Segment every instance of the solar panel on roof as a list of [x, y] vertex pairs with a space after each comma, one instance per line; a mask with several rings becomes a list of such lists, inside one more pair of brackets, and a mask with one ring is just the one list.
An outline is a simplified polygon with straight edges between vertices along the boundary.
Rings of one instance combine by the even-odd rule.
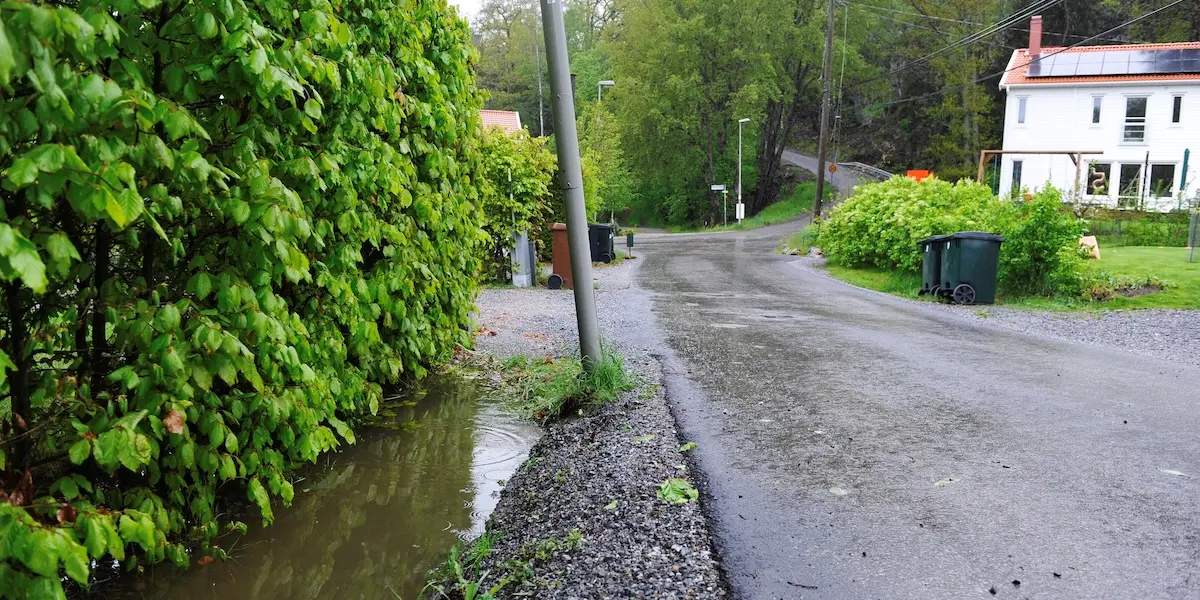
[[1183, 61], [1177, 58], [1175, 59], [1160, 60], [1153, 63], [1154, 68], [1153, 72], [1157, 74], [1168, 74], [1183, 73]]
[[1050, 71], [1048, 76], [1055, 77], [1067, 77], [1076, 75], [1077, 64], [1069, 63], [1064, 64], [1055, 64]]
[[1129, 63], [1125, 74], [1134, 75], [1139, 75], [1154, 74], [1154, 62], [1137, 61], [1132, 61]]
[[1135, 75], [1200, 73], [1200, 49], [1123, 50], [1063, 53], [1052, 54], [1032, 63], [1026, 75], [1031, 78], [1109, 75]]

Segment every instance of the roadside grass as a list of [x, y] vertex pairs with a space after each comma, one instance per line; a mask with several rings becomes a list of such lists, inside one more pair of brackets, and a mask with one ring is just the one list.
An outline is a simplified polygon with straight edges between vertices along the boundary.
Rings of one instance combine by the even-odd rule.
[[[1187, 248], [1133, 247], [1102, 248], [1102, 260], [1088, 262], [1096, 273], [1118, 280], [1129, 281], [1163, 281], [1166, 285], [1166, 289], [1129, 297], [1119, 295], [1103, 301], [1092, 301], [1071, 297], [999, 296], [997, 305], [1029, 309], [1072, 311], [1106, 309], [1200, 309], [1200, 252], [1197, 253], [1197, 262], [1187, 263]], [[921, 286], [920, 274], [873, 268], [850, 268], [831, 263], [825, 268], [831, 276], [854, 285], [907, 298], [918, 298], [917, 291]]]
[[613, 261], [609, 263], [599, 262], [594, 262], [593, 265], [597, 268], [608, 268], [617, 266], [623, 263], [627, 259], [627, 255], [626, 251], [619, 250], [615, 250], [615, 257]]
[[791, 235], [782, 242], [780, 246], [804, 251], [817, 246], [817, 239], [819, 235], [820, 224], [813, 224], [807, 226], [802, 230]]
[[[740, 223], [732, 222], [728, 225], [717, 226], [708, 228], [700, 228], [685, 226], [667, 227], [668, 231], [673, 233], [696, 232], [700, 231], [707, 232], [735, 231], [755, 229], [795, 219], [804, 214], [811, 211], [815, 197], [815, 183], [805, 182], [796, 185], [788, 196], [768, 206], [752, 217], [745, 219]], [[734, 211], [734, 204], [730, 204], [730, 210]]]
[[912, 299], [920, 298], [917, 293], [922, 284], [922, 278], [920, 274], [876, 268], [851, 268], [832, 263], [826, 263], [826, 269], [829, 274], [842, 281], [861, 287]]
[[571, 358], [537, 358], [518, 356], [506, 360], [501, 375], [501, 393], [520, 415], [544, 424], [584, 411], [595, 408], [614, 399], [622, 392], [635, 389], [635, 378], [625, 369], [622, 357], [605, 350], [599, 364], [589, 373], [585, 373], [579, 360]]
[[[486, 587], [491, 573], [486, 570], [479, 572], [480, 563], [491, 553], [491, 548], [497, 537], [495, 534], [484, 533], [472, 542], [460, 542], [451, 548], [444, 564], [430, 572], [428, 582], [420, 597], [456, 600], [492, 600], [498, 592], [511, 582], [508, 578], [500, 579], [490, 587]], [[399, 596], [393, 591], [393, 595], [399, 600]]]

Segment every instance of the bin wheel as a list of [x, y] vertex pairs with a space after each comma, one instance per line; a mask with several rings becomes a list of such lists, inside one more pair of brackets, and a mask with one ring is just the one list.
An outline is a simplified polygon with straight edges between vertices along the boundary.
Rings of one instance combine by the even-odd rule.
[[976, 297], [976, 292], [974, 288], [967, 284], [960, 284], [953, 290], [953, 298], [955, 303], [967, 305], [974, 304]]
[[928, 292], [931, 297], [938, 299], [941, 295], [941, 288], [938, 286], [934, 286]]
[[601, 258], [604, 263], [609, 263], [613, 262], [614, 258], [613, 254], [608, 253], [604, 253]]

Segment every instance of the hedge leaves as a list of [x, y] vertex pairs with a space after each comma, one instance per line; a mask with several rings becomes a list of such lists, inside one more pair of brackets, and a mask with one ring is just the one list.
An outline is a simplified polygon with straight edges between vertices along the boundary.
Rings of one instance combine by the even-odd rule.
[[[386, 385], [423, 373], [465, 339], [483, 238], [479, 223], [480, 138], [469, 31], [443, 0], [399, 3], [375, 0], [122, 0], [80, 2], [0, 2], [0, 391], [7, 399], [0, 407], [0, 597], [63, 597], [62, 576], [86, 585], [90, 560], [111, 557], [133, 565], [164, 560], [185, 564], [192, 552], [221, 554], [208, 541], [235, 525], [217, 505], [217, 489], [239, 491], [269, 522], [274, 502], [290, 502], [295, 492], [286, 477], [294, 467], [354, 438], [346, 423], [377, 407]], [[67, 460], [74, 470], [52, 482], [31, 465]]]

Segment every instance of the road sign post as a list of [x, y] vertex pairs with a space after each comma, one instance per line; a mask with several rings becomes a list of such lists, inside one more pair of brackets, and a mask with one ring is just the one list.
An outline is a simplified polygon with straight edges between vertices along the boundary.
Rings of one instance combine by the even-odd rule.
[[721, 192], [723, 197], [723, 225], [727, 225], [727, 187], [723, 184], [715, 184], [710, 187], [711, 191], [717, 192]]

